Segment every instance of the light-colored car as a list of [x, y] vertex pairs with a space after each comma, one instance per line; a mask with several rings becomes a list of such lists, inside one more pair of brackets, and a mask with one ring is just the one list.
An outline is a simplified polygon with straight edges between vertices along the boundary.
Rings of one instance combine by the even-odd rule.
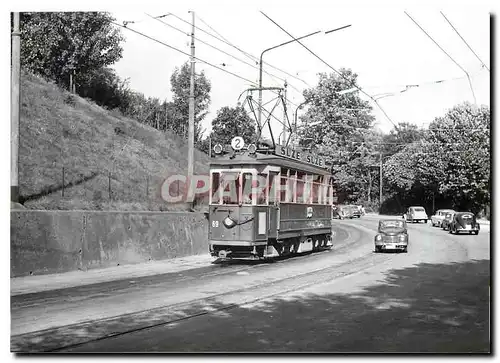
[[417, 222], [424, 221], [426, 224], [429, 218], [424, 208], [420, 206], [412, 206], [410, 207], [409, 207], [405, 215], [403, 216], [406, 221], [412, 223]]
[[439, 209], [441, 210], [437, 210], [435, 214], [432, 216], [431, 217], [431, 222], [432, 226], [437, 227], [441, 227], [442, 222], [444, 219], [447, 213], [454, 213], [455, 211], [451, 209]]
[[375, 252], [379, 252], [391, 250], [407, 252], [408, 245], [409, 241], [406, 221], [399, 219], [388, 219], [379, 221], [378, 232], [374, 239], [375, 247]]

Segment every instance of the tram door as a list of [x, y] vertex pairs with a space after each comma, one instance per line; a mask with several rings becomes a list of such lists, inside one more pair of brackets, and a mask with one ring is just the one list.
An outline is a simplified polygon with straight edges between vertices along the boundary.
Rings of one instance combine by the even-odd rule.
[[268, 215], [268, 238], [277, 238], [277, 233], [279, 214], [279, 198], [278, 191], [279, 189], [276, 183], [280, 184], [279, 175], [277, 172], [269, 172], [269, 189], [268, 198], [269, 202]]

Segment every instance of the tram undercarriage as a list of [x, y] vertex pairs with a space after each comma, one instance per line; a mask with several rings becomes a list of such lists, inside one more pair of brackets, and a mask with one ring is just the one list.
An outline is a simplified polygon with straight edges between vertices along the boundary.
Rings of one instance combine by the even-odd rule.
[[303, 253], [320, 251], [332, 248], [332, 241], [331, 234], [324, 234], [314, 236], [294, 238], [290, 238], [282, 240], [270, 239], [268, 243], [259, 245], [256, 244], [243, 246], [241, 245], [235, 245], [227, 242], [223, 243], [212, 242], [210, 245], [210, 252], [213, 257], [220, 259], [248, 259], [252, 260], [261, 259], [266, 259], [278, 257], [290, 256]]

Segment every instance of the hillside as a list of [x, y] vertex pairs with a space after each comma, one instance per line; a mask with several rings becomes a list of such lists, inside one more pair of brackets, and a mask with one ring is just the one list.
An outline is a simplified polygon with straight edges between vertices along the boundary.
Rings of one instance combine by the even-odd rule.
[[[187, 174], [187, 141], [168, 132], [162, 132], [133, 120], [103, 109], [91, 102], [62, 90], [55, 85], [30, 74], [23, 73], [21, 85], [21, 102], [19, 172], [21, 202], [29, 209], [106, 209], [129, 210], [161, 210], [178, 209], [179, 205], [168, 205], [161, 199], [160, 190], [163, 182], [170, 174]], [[208, 173], [208, 156], [195, 149], [195, 173]]]

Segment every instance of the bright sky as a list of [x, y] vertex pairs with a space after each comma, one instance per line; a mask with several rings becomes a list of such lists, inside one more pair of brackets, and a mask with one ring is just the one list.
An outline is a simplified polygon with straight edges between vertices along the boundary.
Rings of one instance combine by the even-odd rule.
[[[350, 68], [359, 75], [359, 85], [371, 96], [397, 92], [394, 96], [382, 98], [378, 102], [394, 122], [406, 121], [425, 126], [456, 104], [465, 101], [474, 102], [472, 91], [464, 72], [445, 55], [405, 13], [405, 10], [470, 75], [473, 89], [478, 104], [490, 105], [490, 73], [473, 54], [440, 13], [441, 10], [490, 70], [490, 20], [491, 2], [475, 2], [461, 8], [454, 5], [426, 7], [416, 6], [409, 2], [374, 2], [358, 1], [330, 3], [317, 1], [289, 2], [285, 5], [238, 6], [232, 5], [223, 6], [213, 2], [190, 7], [177, 2], [135, 11], [113, 12], [118, 22], [133, 21], [128, 26], [190, 54], [190, 9], [195, 10], [195, 38], [196, 56], [248, 80], [243, 80], [200, 62], [196, 62], [196, 72], [204, 70], [212, 85], [210, 112], [202, 125], [208, 129], [218, 109], [224, 106], [235, 106], [240, 94], [252, 85], [248, 81], [258, 82], [259, 71], [256, 63], [236, 49], [203, 32], [218, 33], [236, 47], [256, 57], [265, 49], [292, 39], [263, 15], [261, 10], [296, 38], [319, 30], [326, 31], [346, 25], [351, 27], [328, 34], [320, 33], [302, 41], [310, 49], [335, 69], [343, 67]], [[130, 80], [130, 87], [149, 96], [171, 99], [170, 77], [175, 67], [188, 60], [188, 56], [124, 29], [123, 58], [115, 66], [119, 75]], [[263, 69], [276, 77], [264, 73], [263, 86], [282, 86], [284, 82], [277, 77], [288, 80], [288, 99], [296, 105], [304, 101], [302, 91], [309, 86], [316, 86], [318, 72], [333, 72], [330, 68], [317, 59], [298, 43], [292, 43], [266, 53], [263, 60], [287, 74], [265, 64]], [[374, 114], [380, 128], [387, 132], [393, 125], [374, 104]], [[144, 12], [154, 16], [173, 13], [161, 19], [166, 23], [181, 30], [181, 32], [147, 16]], [[264, 92], [264, 103], [275, 96], [268, 92]], [[201, 41], [235, 56], [239, 60], [212, 48]], [[420, 85], [401, 93], [408, 85]], [[297, 106], [291, 105], [290, 118]], [[274, 114], [282, 118], [282, 110]], [[244, 64], [241, 60], [253, 65]]]

